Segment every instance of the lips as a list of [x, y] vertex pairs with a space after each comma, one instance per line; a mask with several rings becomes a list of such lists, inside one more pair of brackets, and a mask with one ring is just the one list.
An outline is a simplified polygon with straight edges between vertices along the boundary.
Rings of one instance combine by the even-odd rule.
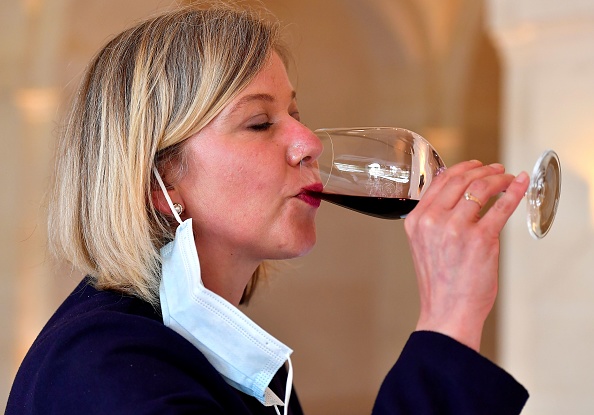
[[323, 185], [320, 183], [316, 183], [311, 185], [304, 187], [301, 192], [296, 197], [313, 207], [319, 207], [322, 201], [317, 197], [311, 194], [311, 192], [321, 192], [323, 189]]
[[323, 187], [322, 183], [315, 183], [311, 185], [303, 188], [302, 191], [305, 192], [322, 192], [323, 188]]

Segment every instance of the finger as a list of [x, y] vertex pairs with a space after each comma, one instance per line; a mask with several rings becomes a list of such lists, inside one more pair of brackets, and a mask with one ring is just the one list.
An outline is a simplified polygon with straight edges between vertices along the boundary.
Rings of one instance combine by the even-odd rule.
[[522, 172], [513, 180], [502, 195], [485, 214], [479, 222], [480, 226], [486, 231], [491, 231], [496, 233], [500, 232], [523, 198], [527, 190], [529, 183], [529, 177], [526, 172]]
[[438, 174], [433, 180], [425, 195], [424, 194], [423, 199], [429, 200], [441, 191], [441, 190], [447, 183], [451, 178], [461, 175], [470, 170], [475, 169], [482, 166], [481, 162], [477, 160], [471, 160], [458, 163], [451, 167], [447, 168]]
[[[440, 208], [444, 210], [452, 209], [459, 201], [465, 191], [473, 181], [492, 175], [503, 173], [504, 167], [500, 164], [494, 164], [486, 166], [478, 166], [472, 167], [461, 172], [455, 172], [445, 179], [443, 184], [435, 189], [430, 188], [426, 195], [422, 198], [419, 204], [423, 210], [423, 206], [430, 206], [433, 208]], [[447, 169], [444, 173], [448, 173]]]
[[510, 174], [500, 174], [483, 177], [471, 182], [469, 186], [454, 208], [452, 219], [458, 223], [462, 222], [473, 221], [475, 222], [479, 220], [479, 214], [482, 208], [492, 197], [497, 195], [506, 190], [510, 184], [514, 180], [514, 176]]
[[482, 162], [475, 160], [470, 160], [468, 161], [460, 162], [442, 171], [436, 176], [432, 180], [430, 185], [418, 204], [414, 210], [417, 215], [433, 204], [434, 200], [442, 191], [444, 187], [452, 177], [456, 177], [463, 174], [468, 171], [482, 166]]

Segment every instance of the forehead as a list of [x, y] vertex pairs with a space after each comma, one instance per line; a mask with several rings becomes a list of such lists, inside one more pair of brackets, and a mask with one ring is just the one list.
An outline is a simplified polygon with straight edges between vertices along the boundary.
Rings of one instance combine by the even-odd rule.
[[241, 91], [227, 106], [232, 108], [243, 105], [255, 100], [272, 101], [278, 99], [285, 98], [293, 99], [296, 95], [287, 73], [286, 68], [283, 62], [277, 54], [273, 53], [262, 68], [250, 82], [243, 91]]
[[289, 106], [295, 102], [296, 94], [289, 79], [284, 63], [276, 53], [273, 53], [256, 75], [244, 89], [224, 107], [218, 115], [213, 119], [211, 124], [218, 124], [225, 123], [235, 117], [241, 117], [244, 109], [248, 109], [258, 105], [274, 105], [278, 103]]

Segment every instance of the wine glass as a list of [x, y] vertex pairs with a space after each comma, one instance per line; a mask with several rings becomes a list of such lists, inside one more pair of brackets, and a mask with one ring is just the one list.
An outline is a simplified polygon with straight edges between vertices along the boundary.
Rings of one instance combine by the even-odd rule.
[[[324, 145], [324, 150], [318, 160], [323, 187], [323, 192], [310, 192], [323, 200], [372, 216], [387, 219], [403, 219], [416, 205], [436, 176], [446, 168], [444, 162], [431, 144], [417, 133], [402, 128], [384, 127], [366, 127], [364, 128], [347, 128], [321, 129], [314, 131]], [[549, 150], [542, 154], [534, 167], [526, 197], [527, 201], [527, 216], [529, 232], [536, 240], [544, 237], [552, 225], [557, 208], [560, 194], [561, 174], [559, 159], [555, 151]]]

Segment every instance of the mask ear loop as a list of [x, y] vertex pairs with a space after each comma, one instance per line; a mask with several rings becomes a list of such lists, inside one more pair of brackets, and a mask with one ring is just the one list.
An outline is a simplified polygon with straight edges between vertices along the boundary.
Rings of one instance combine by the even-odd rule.
[[[285, 391], [284, 402], [283, 407], [284, 405], [283, 415], [288, 415], [289, 407], [289, 402], [292, 390], [293, 378], [293, 370], [292, 363], [290, 357], [288, 357], [288, 371]], [[281, 415], [280, 411], [277, 405], [274, 406], [277, 415]]]
[[293, 381], [293, 370], [292, 363], [290, 358], [288, 358], [288, 375], [286, 384], [285, 397], [284, 403], [285, 405], [284, 410], [284, 414], [286, 415], [288, 414], [289, 406], [289, 402], [291, 394]]
[[183, 222], [175, 209], [173, 205], [173, 203], [167, 191], [163, 181], [156, 167], [153, 167], [153, 172], [159, 184], [161, 189], [172, 212], [175, 218], [179, 224], [182, 224]]

